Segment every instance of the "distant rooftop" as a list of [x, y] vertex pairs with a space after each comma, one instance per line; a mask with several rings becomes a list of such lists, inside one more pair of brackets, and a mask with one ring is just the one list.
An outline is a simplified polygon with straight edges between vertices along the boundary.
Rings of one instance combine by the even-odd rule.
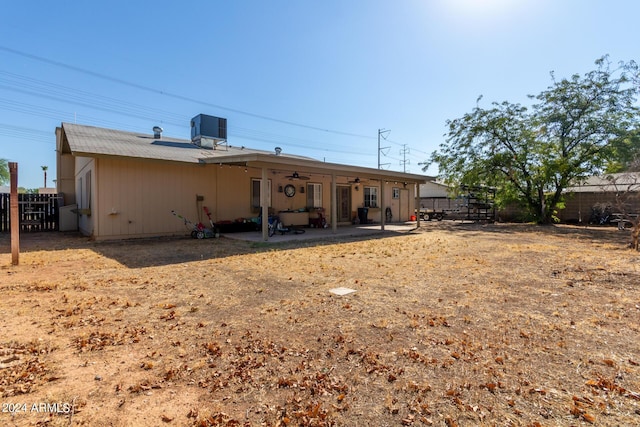
[[583, 182], [579, 184], [569, 187], [564, 191], [576, 193], [580, 192], [584, 193], [591, 192], [608, 192], [631, 191], [640, 191], [640, 173], [636, 172], [623, 173], [607, 174], [599, 176], [592, 176]]

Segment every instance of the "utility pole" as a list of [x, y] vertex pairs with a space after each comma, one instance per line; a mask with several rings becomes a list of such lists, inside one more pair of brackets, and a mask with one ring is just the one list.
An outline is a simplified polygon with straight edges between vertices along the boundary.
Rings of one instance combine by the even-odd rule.
[[389, 163], [386, 163], [382, 164], [381, 161], [381, 157], [380, 155], [382, 150], [389, 149], [390, 147], [380, 147], [381, 137], [386, 140], [386, 134], [390, 132], [390, 130], [382, 129], [378, 129], [378, 170], [379, 168], [380, 170], [383, 165], [389, 165]]
[[410, 152], [410, 148], [407, 147], [407, 144], [403, 144], [403, 148], [399, 152], [403, 157], [404, 158], [400, 161], [400, 165], [403, 166], [403, 172], [407, 173], [407, 169], [406, 166], [411, 163], [410, 162], [406, 157]]

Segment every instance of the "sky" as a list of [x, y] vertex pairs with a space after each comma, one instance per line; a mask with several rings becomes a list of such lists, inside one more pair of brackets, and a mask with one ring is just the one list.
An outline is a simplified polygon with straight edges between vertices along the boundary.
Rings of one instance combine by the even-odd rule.
[[0, 157], [19, 164], [18, 186], [35, 189], [44, 185], [43, 165], [47, 167], [47, 186], [55, 186], [55, 129], [65, 122], [152, 134], [152, 127], [160, 125], [166, 136], [190, 139], [190, 119], [199, 113], [228, 118], [228, 144], [272, 151], [277, 145], [285, 152], [331, 162], [414, 173], [437, 174], [437, 166], [422, 170], [431, 153], [446, 141], [447, 123], [471, 111], [482, 94], [481, 106], [504, 101], [529, 105], [527, 95], [540, 93], [552, 84], [550, 73], [562, 78], [595, 70], [595, 60], [607, 54], [612, 62], [637, 60], [640, 53], [640, 2], [634, 0], [246, 0], [224, 1], [114, 0], [99, 2], [62, 0], [4, 1], [0, 10]]

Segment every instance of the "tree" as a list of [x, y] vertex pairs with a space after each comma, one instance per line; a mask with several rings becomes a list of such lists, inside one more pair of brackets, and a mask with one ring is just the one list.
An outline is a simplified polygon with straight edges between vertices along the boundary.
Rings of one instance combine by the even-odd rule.
[[0, 185], [3, 185], [9, 182], [10, 177], [8, 165], [8, 161], [5, 159], [0, 159]]
[[20, 194], [37, 194], [39, 193], [39, 189], [37, 188], [29, 188], [21, 187], [21, 186], [17, 188], [17, 192]]
[[640, 159], [640, 129], [636, 129], [626, 136], [612, 141], [612, 157], [608, 163], [605, 172], [608, 173], [617, 173], [629, 171], [638, 167], [638, 159]]
[[617, 139], [622, 140], [638, 127], [639, 111], [635, 103], [640, 88], [633, 81], [639, 77], [638, 67], [634, 62], [620, 63], [614, 70], [606, 56], [596, 60], [597, 68], [583, 76], [576, 74], [569, 79], [556, 80], [551, 72], [553, 84], [538, 95], [528, 97], [537, 101], [530, 108], [509, 102], [495, 103], [488, 110], [477, 106], [473, 111], [458, 119], [446, 121], [449, 129], [446, 141], [432, 154], [428, 165], [438, 163], [440, 177], [450, 185], [487, 185], [499, 188], [496, 197], [499, 204], [518, 202], [537, 222], [548, 223], [552, 221], [556, 210], [562, 203], [562, 191], [570, 184], [604, 170], [615, 149], [610, 141]]

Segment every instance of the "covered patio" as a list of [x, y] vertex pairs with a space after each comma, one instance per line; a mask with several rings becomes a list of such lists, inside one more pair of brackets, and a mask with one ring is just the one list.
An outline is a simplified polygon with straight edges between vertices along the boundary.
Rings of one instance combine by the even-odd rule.
[[[330, 184], [330, 196], [326, 210], [329, 218], [328, 229], [305, 229], [310, 235], [287, 233], [293, 238], [304, 239], [316, 235], [316, 232], [327, 234], [362, 233], [399, 229], [416, 226], [415, 222], [408, 226], [403, 224], [410, 219], [419, 204], [418, 191], [419, 185], [429, 181], [428, 176], [317, 161], [309, 158], [281, 155], [277, 149], [275, 154], [269, 153], [252, 152], [200, 160], [206, 164], [217, 164], [221, 167], [226, 166], [244, 168], [245, 172], [250, 169], [259, 173], [260, 196], [258, 213], [263, 219], [278, 213], [269, 211], [276, 205], [271, 199], [272, 178], [277, 180], [278, 193], [283, 191], [283, 183], [287, 184], [284, 188], [293, 186], [298, 182], [303, 182], [311, 177], [321, 177]], [[359, 227], [350, 227], [353, 209], [369, 207], [371, 201], [361, 203], [354, 198], [360, 187], [365, 191], [365, 183], [376, 189], [376, 199], [372, 209], [376, 212], [368, 216], [372, 223], [363, 224]], [[268, 221], [262, 221], [260, 240], [266, 241], [270, 239], [268, 231]], [[390, 221], [394, 209], [399, 214], [395, 221]], [[395, 206], [392, 211], [392, 200], [403, 206]], [[346, 218], [342, 210], [348, 211]], [[416, 218], [418, 227], [420, 219]]]

